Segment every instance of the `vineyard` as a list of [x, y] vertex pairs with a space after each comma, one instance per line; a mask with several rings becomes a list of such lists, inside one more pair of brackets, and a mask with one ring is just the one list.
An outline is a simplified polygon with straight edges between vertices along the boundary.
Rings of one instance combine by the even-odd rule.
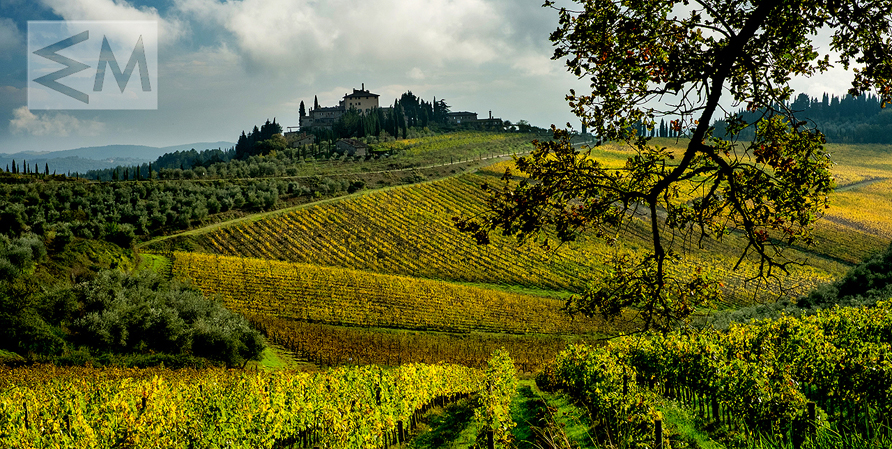
[[534, 137], [529, 134], [513, 134], [482, 132], [466, 132], [461, 132], [442, 134], [430, 137], [402, 140], [372, 145], [374, 150], [383, 151], [389, 151], [399, 155], [399, 159], [407, 159], [419, 163], [434, 161], [457, 161], [461, 159], [486, 157], [496, 155], [522, 153], [532, 149], [531, 141]]
[[464, 333], [473, 331], [528, 334], [600, 334], [610, 329], [601, 320], [580, 318], [572, 320], [560, 309], [565, 303], [555, 299], [510, 293], [423, 279], [260, 259], [242, 258], [191, 253], [175, 253], [172, 269], [175, 275], [189, 280], [208, 296], [221, 298], [229, 309], [250, 314], [261, 314], [301, 321], [369, 327], [387, 327]]
[[584, 281], [576, 278], [575, 273], [585, 272], [586, 259], [554, 255], [509, 243], [496, 247], [478, 247], [455, 229], [451, 217], [464, 213], [475, 213], [481, 211], [483, 194], [475, 177], [461, 177], [407, 188], [396, 188], [343, 201], [311, 207], [273, 218], [235, 227], [226, 227], [198, 237], [199, 243], [219, 254], [256, 257], [419, 277], [490, 283], [502, 283], [560, 289], [580, 290]]
[[382, 446], [397, 439], [394, 435], [401, 421], [408, 426], [422, 409], [437, 401], [480, 392], [487, 383], [484, 371], [452, 365], [408, 364], [392, 369], [370, 366], [334, 369], [328, 372], [311, 374], [287, 371], [263, 372], [200, 370], [59, 368], [50, 366], [10, 369], [0, 368], [0, 446], [22, 448], [90, 447], [95, 448], [130, 447], [257, 448], [317, 446], [360, 449]]
[[[362, 196], [313, 206], [259, 220], [219, 228], [193, 237], [195, 245], [211, 253], [231, 256], [250, 257], [355, 269], [373, 272], [453, 281], [513, 285], [561, 291], [580, 292], [604, 267], [603, 262], [616, 252], [638, 252], [647, 245], [646, 228], [641, 220], [633, 220], [632, 225], [621, 237], [620, 244], [614, 246], [590, 236], [583, 236], [577, 242], [549, 251], [536, 244], [519, 245], [513, 240], [498, 238], [489, 246], [475, 246], [471, 238], [458, 232], [453, 217], [474, 215], [482, 212], [484, 197], [479, 184], [498, 182], [493, 176], [507, 164], [502, 163], [481, 172], [428, 183], [373, 192]], [[729, 271], [744, 243], [732, 235], [722, 242], [706, 241], [705, 249], [690, 252], [682, 271], [699, 265], [725, 284], [729, 304], [744, 303], [776, 297], [781, 293], [778, 288], [747, 282], [757, 274], [756, 264], [744, 263], [738, 271]], [[792, 252], [794, 258], [809, 259], [811, 266], [794, 268], [786, 283], [786, 292], [795, 295], [804, 293], [843, 271], [843, 267], [835, 262], [804, 252]]]
[[892, 345], [892, 303], [886, 301], [873, 308], [838, 308], [800, 319], [790, 317], [746, 325], [734, 325], [727, 332], [705, 331], [696, 333], [676, 332], [665, 336], [655, 335], [620, 338], [601, 348], [579, 345], [568, 348], [539, 378], [542, 386], [563, 389], [588, 405], [595, 419], [602, 423], [599, 429], [601, 439], [621, 438], [634, 447], [647, 447], [634, 441], [652, 441], [655, 406], [659, 395], [684, 403], [704, 420], [737, 432], [760, 432], [770, 435], [785, 435], [792, 430], [792, 437], [817, 423], [809, 419], [808, 402], [814, 402], [825, 422], [842, 424], [848, 428], [865, 430], [862, 426], [876, 418], [871, 413], [887, 413], [892, 407], [892, 362], [887, 358]]
[[570, 344], [585, 341], [585, 337], [576, 336], [489, 334], [476, 332], [463, 334], [397, 330], [376, 328], [371, 329], [310, 323], [281, 318], [267, 314], [248, 314], [247, 319], [267, 336], [267, 340], [288, 350], [296, 359], [310, 362], [318, 366], [358, 365], [373, 364], [387, 366], [394, 366], [409, 362], [433, 364], [443, 362], [478, 368], [484, 367], [491, 354], [502, 347], [511, 354], [518, 372], [529, 373], [538, 371]]
[[[411, 422], [414, 413], [442, 397], [476, 394], [481, 406], [474, 413], [498, 442], [511, 440], [510, 396], [516, 388], [515, 372], [537, 372], [541, 388], [564, 391], [590, 410], [593, 436], [601, 442], [644, 448], [653, 444], [654, 424], [667, 400], [680, 404], [710, 431], [745, 439], [755, 434], [800, 439], [817, 424], [809, 404], [822, 421], [858, 431], [878, 413], [892, 412], [892, 365], [887, 356], [892, 344], [892, 301], [873, 308], [823, 310], [812, 316], [731, 326], [728, 331], [704, 330], [619, 337], [599, 347], [600, 338], [635, 331], [633, 313], [616, 322], [568, 316], [562, 309], [567, 294], [580, 292], [604, 270], [606, 260], [616, 253], [641, 253], [649, 244], [645, 221], [633, 219], [613, 246], [586, 234], [563, 247], [548, 249], [495, 236], [491, 245], [479, 246], [455, 229], [453, 217], [480, 214], [484, 209], [483, 183], [495, 184], [514, 163], [505, 160], [471, 174], [381, 190], [223, 226], [188, 237], [188, 245], [202, 252], [167, 252], [170, 272], [247, 317], [272, 343], [317, 366], [350, 366], [316, 374], [215, 371], [143, 371], [40, 368], [0, 371], [0, 437], [47, 447], [71, 441], [96, 442], [95, 447], [145, 440], [151, 432], [160, 432], [164, 446], [218, 447], [245, 440], [245, 447], [321, 446], [342, 447], [381, 447], [392, 440], [397, 421]], [[752, 281], [758, 268], [748, 260], [732, 272], [744, 242], [735, 234], [684, 251], [679, 271], [700, 267], [724, 285], [725, 301], [712, 304], [718, 309], [804, 294], [840, 275], [850, 265], [886, 246], [892, 234], [892, 169], [855, 148], [835, 169], [841, 189], [832, 196], [832, 207], [816, 227], [814, 246], [790, 249], [788, 256], [805, 262], [775, 285]], [[483, 137], [470, 135], [395, 142], [392, 149], [407, 157], [448, 157], [450, 145], [464, 145], [467, 153]], [[604, 162], [621, 164], [629, 150], [605, 144], [593, 153]], [[507, 291], [515, 286], [548, 293], [544, 296]], [[492, 137], [480, 157], [499, 150]], [[215, 440], [197, 442], [204, 432]], [[273, 430], [261, 436], [261, 425]]]

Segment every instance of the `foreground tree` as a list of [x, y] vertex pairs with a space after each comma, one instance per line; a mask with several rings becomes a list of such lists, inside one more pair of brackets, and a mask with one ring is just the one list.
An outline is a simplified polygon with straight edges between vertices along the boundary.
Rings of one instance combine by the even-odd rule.
[[[732, 232], [742, 235], [746, 242], [736, 266], [749, 259], [759, 265], [759, 278], [775, 278], [797, 262], [784, 256], [784, 247], [810, 243], [813, 224], [828, 205], [827, 195], [833, 190], [829, 155], [823, 151], [824, 138], [819, 130], [795, 119], [795, 111], [786, 107], [793, 91], [788, 84], [792, 76], [811, 76], [831, 68], [830, 56], [821, 56], [812, 39], [822, 28], [833, 33], [831, 47], [843, 67], [856, 66], [850, 94], [858, 96], [874, 90], [885, 103], [892, 102], [891, 0], [845, 1], [788, 0], [756, 2], [729, 0], [577, 0], [579, 11], [559, 8], [560, 25], [550, 38], [556, 48], [553, 60], [565, 59], [569, 72], [590, 81], [591, 93], [569, 92], [568, 104], [586, 127], [601, 138], [626, 143], [637, 152], [621, 167], [607, 167], [571, 145], [568, 132], [554, 129], [555, 141], [535, 143], [534, 152], [515, 161], [523, 176], [519, 180], [506, 171], [502, 188], [484, 187], [491, 192], [485, 215], [457, 220], [459, 228], [486, 244], [492, 231], [526, 240], [537, 237], [547, 245], [549, 235], [567, 243], [585, 230], [591, 230], [610, 240], [629, 224], [635, 209], [645, 209], [652, 245], [646, 256], [617, 255], [604, 279], [568, 304], [571, 311], [617, 317], [625, 307], [638, 310], [645, 328], [668, 329], [721, 292], [717, 284], [697, 269], [684, 276], [668, 267], [680, 258], [675, 248], [687, 248], [709, 238], [721, 239]], [[671, 132], [691, 139], [680, 155], [649, 143], [652, 131], [665, 116]], [[747, 122], [721, 108], [721, 100], [764, 112], [758, 121]], [[754, 141], [739, 141], [734, 137], [748, 126], [757, 129]], [[729, 124], [726, 135], [714, 135], [713, 121], [724, 118]]]

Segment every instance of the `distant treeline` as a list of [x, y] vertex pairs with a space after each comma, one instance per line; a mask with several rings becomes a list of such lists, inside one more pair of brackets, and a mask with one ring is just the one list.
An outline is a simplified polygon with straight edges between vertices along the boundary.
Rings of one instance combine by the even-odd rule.
[[[821, 98], [812, 98], [805, 94], [801, 94], [791, 103], [786, 106], [796, 113], [797, 119], [807, 122], [807, 126], [815, 127], [825, 135], [828, 142], [856, 144], [861, 143], [892, 144], [892, 108], [882, 108], [880, 99], [873, 94], [857, 97], [849, 95], [841, 97], [825, 93]], [[749, 123], [753, 123], [763, 116], [764, 111], [741, 111], [737, 114]], [[752, 140], [755, 136], [755, 127], [749, 127], [739, 134], [741, 140]], [[723, 120], [715, 123], [717, 137], [725, 136], [727, 123]]]
[[234, 158], [235, 152], [234, 147], [229, 149], [207, 149], [199, 152], [194, 149], [186, 151], [178, 151], [162, 155], [153, 162], [129, 166], [119, 166], [112, 168], [97, 170], [89, 170], [84, 175], [76, 174], [72, 176], [95, 180], [106, 181], [147, 180], [157, 178], [160, 171], [177, 169], [184, 170], [190, 170], [200, 167], [206, 168], [219, 163], [226, 163]]
[[[271, 160], [259, 160], [255, 156], [265, 156], [276, 153], [287, 153], [287, 164], [292, 164], [291, 159], [303, 159], [329, 158], [332, 154], [332, 145], [304, 145], [295, 149], [290, 149], [282, 134], [283, 129], [274, 118], [247, 133], [242, 131], [235, 146], [228, 149], [215, 149], [180, 151], [164, 154], [153, 162], [134, 166], [118, 166], [114, 168], [87, 171], [82, 177], [93, 180], [106, 181], [118, 181], [159, 179], [228, 178], [247, 178], [286, 175], [284, 167], [267, 168]], [[79, 173], [74, 177], [81, 177]]]

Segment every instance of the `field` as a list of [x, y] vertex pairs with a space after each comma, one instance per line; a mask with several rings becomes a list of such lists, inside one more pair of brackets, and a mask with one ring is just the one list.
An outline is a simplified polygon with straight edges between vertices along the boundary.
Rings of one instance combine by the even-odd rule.
[[510, 155], [529, 151], [532, 147], [530, 142], [535, 136], [518, 133], [495, 133], [464, 131], [426, 137], [371, 144], [372, 150], [384, 154], [383, 157], [368, 160], [339, 157], [315, 159], [299, 157], [300, 150], [290, 150], [294, 157], [279, 154], [264, 156], [272, 161], [287, 159], [283, 174], [291, 179], [323, 177], [346, 177], [380, 175], [378, 182], [389, 183], [386, 178], [425, 168], [430, 168], [505, 155]]
[[[619, 338], [604, 347], [575, 345], [562, 352], [540, 380], [544, 386], [561, 389], [587, 404], [594, 420], [600, 421], [598, 440], [624, 443], [624, 447], [647, 447], [637, 445], [653, 438], [653, 417], [657, 408], [665, 408], [669, 400], [681, 405], [706, 428], [725, 435], [724, 440], [746, 442], [759, 433], [789, 442], [833, 433], [834, 428], [858, 429], [884, 443], [859, 444], [860, 447], [888, 447], [889, 433], [875, 427], [878, 420], [873, 414], [889, 408], [892, 364], [888, 359], [892, 310], [888, 301], [873, 308], [837, 308], [799, 319], [790, 317], [732, 326], [727, 332], [706, 331], [697, 333], [675, 332], [664, 335], [654, 334]], [[854, 447], [850, 442], [823, 447]]]
[[[499, 345], [512, 348], [518, 368], [531, 370], [543, 365], [574, 335], [588, 335], [590, 340], [635, 329], [633, 318], [610, 323], [569, 318], [560, 310], [566, 297], [579, 292], [604, 269], [603, 261], [616, 252], [636, 253], [648, 245], [643, 220], [633, 220], [614, 247], [586, 234], [579, 241], [551, 250], [498, 237], [490, 246], [478, 246], [454, 228], [453, 218], [481, 213], [485, 197], [481, 183], [494, 183], [514, 162], [504, 160], [476, 171], [418, 184], [382, 189], [225, 224], [179, 238], [178, 245], [197, 249], [198, 253], [175, 253], [171, 271], [244, 313], [275, 342], [301, 359], [324, 366], [365, 362], [389, 365], [407, 361], [430, 362], [440, 359], [480, 367], [489, 352]], [[801, 295], [842, 274], [848, 266], [884, 247], [889, 241], [885, 208], [892, 203], [884, 176], [892, 180], [892, 170], [879, 164], [870, 151], [849, 147], [834, 148], [840, 162], [834, 169], [843, 188], [832, 197], [834, 206], [816, 228], [815, 246], [789, 249], [788, 256], [805, 263], [792, 269], [792, 274], [773, 283], [752, 279], [757, 273], [755, 265], [745, 261], [737, 271], [730, 270], [743, 243], [734, 233], [721, 241], [706, 240], [701, 248], [687, 248], [679, 272], [698, 266], [723, 283], [725, 298], [713, 305], [719, 309]], [[593, 157], [616, 167], [632, 153], [627, 149], [610, 144], [594, 149]], [[673, 148], [676, 142], [659, 138], [658, 143]]]
[[414, 422], [418, 414], [435, 403], [478, 392], [486, 397], [487, 375], [483, 371], [454, 365], [406, 365], [388, 370], [373, 366], [342, 368], [314, 374], [289, 371], [255, 372], [222, 370], [98, 369], [85, 367], [63, 368], [41, 366], [11, 369], [0, 368], [0, 441], [4, 447], [31, 448], [87, 447], [98, 448], [128, 447], [265, 448], [314, 445], [354, 449], [378, 447], [393, 441], [397, 429]]
[[524, 335], [474, 332], [468, 333], [450, 333], [380, 328], [363, 328], [312, 323], [281, 318], [268, 314], [247, 314], [249, 321], [266, 334], [269, 341], [280, 346], [292, 354], [294, 358], [320, 366], [359, 365], [372, 364], [386, 366], [396, 366], [408, 361], [431, 364], [443, 362], [478, 368], [484, 367], [492, 352], [498, 349], [505, 349], [510, 353], [518, 373], [532, 373], [541, 370], [559, 352], [570, 344], [588, 342], [595, 345], [601, 340], [583, 336], [553, 335]]
[[[602, 337], [634, 330], [634, 318], [609, 323], [569, 318], [560, 308], [568, 296], [579, 292], [604, 268], [603, 261], [616, 252], [639, 252], [648, 244], [643, 220], [633, 220], [615, 247], [589, 236], [553, 250], [496, 237], [490, 246], [477, 246], [454, 228], [453, 217], [481, 213], [485, 197], [479, 184], [495, 184], [507, 168], [513, 168], [513, 161], [503, 160], [472, 173], [462, 173], [440, 180], [377, 190], [264, 215], [193, 232], [179, 239], [177, 246], [193, 248], [200, 252], [169, 254], [172, 272], [243, 313], [275, 343], [296, 359], [323, 367], [367, 363], [393, 366], [408, 362], [434, 363], [443, 361], [481, 368], [493, 350], [502, 346], [512, 352], [517, 369], [526, 373], [541, 369], [569, 342], [598, 342]], [[885, 169], [863, 167], [876, 161], [854, 150], [835, 167], [842, 189], [833, 196], [833, 207], [817, 227], [814, 247], [790, 249], [788, 255], [805, 263], [774, 284], [752, 279], [756, 266], [745, 261], [739, 270], [730, 270], [743, 243], [734, 233], [721, 242], [706, 240], [702, 248], [689, 248], [678, 271], [700, 266], [724, 284], [725, 299], [713, 305], [721, 309], [803, 294], [843, 273], [851, 265], [887, 245], [890, 233], [885, 231], [883, 205], [872, 214], [859, 214], [873, 202], [890, 203]], [[618, 166], [631, 153], [627, 149], [607, 144], [592, 152], [597, 159]]]
[[[584, 236], [577, 241], [554, 250], [546, 250], [535, 244], [520, 245], [511, 239], [497, 238], [489, 246], [478, 246], [455, 228], [453, 217], [478, 215], [482, 210], [485, 196], [479, 185], [498, 182], [496, 178], [508, 164], [503, 162], [473, 174], [465, 174], [438, 181], [371, 192], [357, 197], [310, 206], [255, 221], [245, 221], [192, 236], [189, 245], [213, 254], [286, 261], [448, 281], [535, 288], [557, 294], [579, 292], [605, 268], [603, 262], [617, 252], [638, 252], [647, 245], [646, 230], [641, 220], [635, 220], [621, 237], [620, 244], [612, 246], [592, 236]], [[726, 285], [726, 301], [721, 305], [730, 306], [774, 298], [782, 294], [799, 295], [843, 272], [845, 263], [858, 254], [839, 256], [829, 246], [822, 252], [819, 247], [790, 252], [791, 258], [808, 261], [806, 266], [796, 268], [783, 285], [763, 285], [748, 281], [757, 274], [755, 264], [744, 263], [737, 272], [728, 270], [736, 261], [743, 242], [733, 235], [721, 242], [705, 241], [703, 249], [690, 249], [680, 271], [698, 265]], [[876, 236], [863, 233], [867, 248], [878, 249], [881, 245]], [[620, 151], [601, 150], [606, 154], [623, 155]]]
[[376, 274], [353, 270], [257, 259], [206, 255], [190, 253], [175, 253], [172, 271], [189, 280], [208, 295], [221, 298], [230, 309], [255, 314], [265, 314], [300, 321], [367, 327], [384, 327], [464, 333], [473, 331], [524, 334], [563, 334], [578, 335], [603, 333], [609, 327], [600, 320], [579, 317], [571, 321], [560, 309], [564, 305], [560, 300], [517, 294], [410, 277]]
[[[332, 447], [382, 447], [394, 442], [398, 420], [416, 425], [423, 412], [480, 414], [466, 429], [489, 428], [505, 438], [511, 426], [505, 399], [491, 394], [513, 383], [492, 366], [496, 359], [510, 373], [540, 373], [540, 384], [560, 389], [582, 401], [602, 425], [594, 439], [627, 435], [643, 442], [652, 434], [652, 419], [663, 409], [673, 433], [682, 418], [733, 437], [744, 427], [771, 435], [798, 426], [810, 400], [833, 422], [856, 426], [864, 407], [889, 408], [887, 374], [888, 304], [872, 315], [844, 312], [750, 327], [732, 327], [732, 332], [606, 339], [638, 329], [633, 310], [617, 321], [566, 315], [566, 298], [581, 292], [605, 270], [605, 261], [615, 253], [642, 253], [649, 243], [643, 217], [633, 218], [614, 246], [585, 233], [575, 242], [551, 249], [496, 236], [489, 246], [479, 246], [455, 229], [454, 218], [482, 213], [486, 199], [480, 184], [496, 184], [513, 161], [498, 157], [495, 163], [473, 172], [457, 172], [435, 180], [366, 190], [344, 197], [241, 218], [148, 243], [140, 265], [184, 280], [248, 318], [283, 357], [311, 371], [140, 370], [36, 367], [0, 370], [0, 436], [25, 447], [47, 447], [86, 442], [102, 447], [146, 442], [151, 434], [168, 445], [229, 446], [237, 439], [247, 448], [328, 445]], [[803, 262], [786, 277], [770, 283], [753, 280], [758, 268], [750, 260], [731, 271], [744, 242], [734, 232], [721, 241], [706, 240], [701, 247], [676, 247], [684, 255], [677, 273], [700, 268], [724, 285], [724, 298], [712, 305], [721, 309], [801, 295], [840, 276], [852, 265], [887, 246], [892, 238], [892, 168], [886, 147], [830, 146], [838, 165], [833, 168], [839, 187], [817, 228], [815, 245], [789, 249], [787, 256]], [[383, 162], [326, 161], [327, 176], [382, 170], [376, 177], [405, 176], [404, 164], [490, 157], [525, 148], [520, 137], [466, 133], [391, 143], [401, 155], [389, 169]], [[592, 156], [612, 166], [620, 166], [631, 151], [610, 144], [595, 148]], [[540, 402], [536, 419], [544, 419], [553, 403]], [[463, 398], [459, 412], [445, 398]], [[522, 395], [533, 404], [531, 380]], [[524, 440], [533, 441], [533, 428], [527, 423]], [[512, 355], [510, 360], [492, 356], [502, 349]], [[659, 144], [674, 148], [675, 140], [657, 139]], [[845, 366], [844, 375], [829, 366]]]

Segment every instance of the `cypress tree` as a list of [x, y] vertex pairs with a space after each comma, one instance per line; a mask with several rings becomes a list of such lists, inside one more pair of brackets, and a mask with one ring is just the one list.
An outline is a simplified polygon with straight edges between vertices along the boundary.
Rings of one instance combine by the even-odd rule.
[[48, 163], [45, 163], [45, 175], [49, 175]]

